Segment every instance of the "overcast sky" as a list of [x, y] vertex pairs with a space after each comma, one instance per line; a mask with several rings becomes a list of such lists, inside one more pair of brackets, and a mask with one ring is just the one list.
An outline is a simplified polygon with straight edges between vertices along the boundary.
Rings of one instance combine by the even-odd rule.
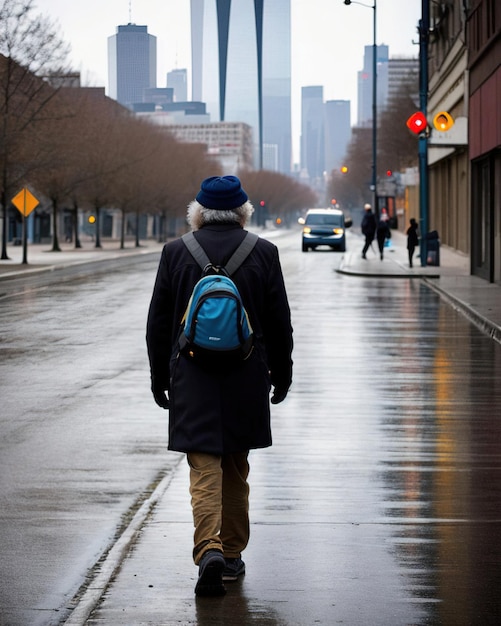
[[[157, 37], [157, 87], [166, 86], [166, 73], [175, 68], [188, 68], [189, 90], [191, 86], [190, 20], [190, 0], [35, 0], [38, 10], [57, 22], [61, 35], [71, 45], [71, 61], [73, 69], [80, 71], [84, 86], [104, 86], [108, 91], [107, 50], [107, 38], [115, 33], [117, 26], [131, 22], [148, 26], [148, 32]], [[366, 7], [353, 3], [347, 7], [342, 0], [291, 0], [292, 42], [292, 102], [294, 161], [298, 161], [301, 86], [323, 85], [325, 100], [336, 99], [351, 100], [352, 124], [356, 124], [357, 72], [362, 68], [364, 46], [373, 44], [373, 0], [365, 1]], [[418, 56], [418, 43], [417, 26], [421, 12], [421, 0], [377, 0], [377, 43], [389, 45], [390, 56]]]

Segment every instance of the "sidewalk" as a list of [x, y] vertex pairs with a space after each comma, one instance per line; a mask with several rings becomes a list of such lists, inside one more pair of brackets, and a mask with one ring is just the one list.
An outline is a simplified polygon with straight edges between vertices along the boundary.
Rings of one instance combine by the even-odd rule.
[[23, 275], [55, 270], [59, 268], [121, 257], [141, 254], [156, 253], [160, 254], [163, 244], [148, 240], [141, 240], [140, 247], [136, 249], [134, 241], [126, 241], [124, 249], [120, 249], [120, 243], [116, 240], [105, 240], [100, 248], [96, 248], [93, 240], [82, 241], [82, 248], [75, 248], [74, 243], [60, 243], [61, 252], [52, 252], [50, 243], [42, 244], [28, 244], [27, 255], [27, 264], [23, 264], [23, 246], [8, 245], [7, 249], [8, 260], [0, 260], [0, 281], [19, 277]]
[[481, 278], [470, 275], [469, 258], [444, 246], [440, 246], [440, 267], [431, 266], [421, 267], [419, 256], [415, 254], [413, 269], [409, 268], [406, 236], [398, 231], [392, 231], [391, 247], [384, 249], [384, 260], [380, 260], [376, 242], [368, 252], [366, 261], [361, 257], [362, 239], [353, 240], [349, 250], [344, 256], [338, 272], [355, 276], [422, 279], [426, 284], [436, 291], [454, 307], [462, 312], [478, 327], [501, 344], [501, 286], [489, 283]]

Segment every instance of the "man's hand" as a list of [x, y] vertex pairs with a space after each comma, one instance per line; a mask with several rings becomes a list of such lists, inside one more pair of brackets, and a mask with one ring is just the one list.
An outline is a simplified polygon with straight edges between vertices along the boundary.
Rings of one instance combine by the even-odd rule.
[[151, 388], [155, 401], [157, 405], [164, 409], [169, 409], [170, 403], [166, 393], [167, 389], [164, 389], [164, 385], [161, 385], [152, 380], [152, 384]]
[[282, 402], [286, 397], [287, 396], [288, 390], [283, 390], [277, 389], [275, 386], [271, 399], [271, 404], [278, 404]]

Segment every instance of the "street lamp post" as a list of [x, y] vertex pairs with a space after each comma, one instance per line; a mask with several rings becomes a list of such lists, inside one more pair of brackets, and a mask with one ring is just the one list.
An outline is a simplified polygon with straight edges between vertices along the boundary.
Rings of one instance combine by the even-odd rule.
[[377, 218], [379, 215], [379, 210], [377, 204], [377, 39], [376, 35], [377, 15], [377, 0], [373, 0], [373, 5], [369, 5], [353, 0], [344, 0], [344, 5], [356, 4], [373, 9], [373, 43], [372, 66], [372, 167], [371, 188], [373, 195], [373, 208]]

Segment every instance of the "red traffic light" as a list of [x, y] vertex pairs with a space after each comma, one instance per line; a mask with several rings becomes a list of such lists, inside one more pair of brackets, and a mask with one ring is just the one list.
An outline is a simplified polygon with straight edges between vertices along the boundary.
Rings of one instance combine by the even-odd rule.
[[265, 205], [265, 201], [263, 200], [260, 201], [260, 206], [264, 207]]
[[408, 118], [406, 124], [409, 129], [415, 134], [418, 135], [422, 133], [426, 130], [427, 124], [426, 116], [420, 111], [417, 111]]
[[386, 175], [387, 177], [391, 177], [393, 173], [391, 169], [387, 169], [389, 170], [386, 170]]

